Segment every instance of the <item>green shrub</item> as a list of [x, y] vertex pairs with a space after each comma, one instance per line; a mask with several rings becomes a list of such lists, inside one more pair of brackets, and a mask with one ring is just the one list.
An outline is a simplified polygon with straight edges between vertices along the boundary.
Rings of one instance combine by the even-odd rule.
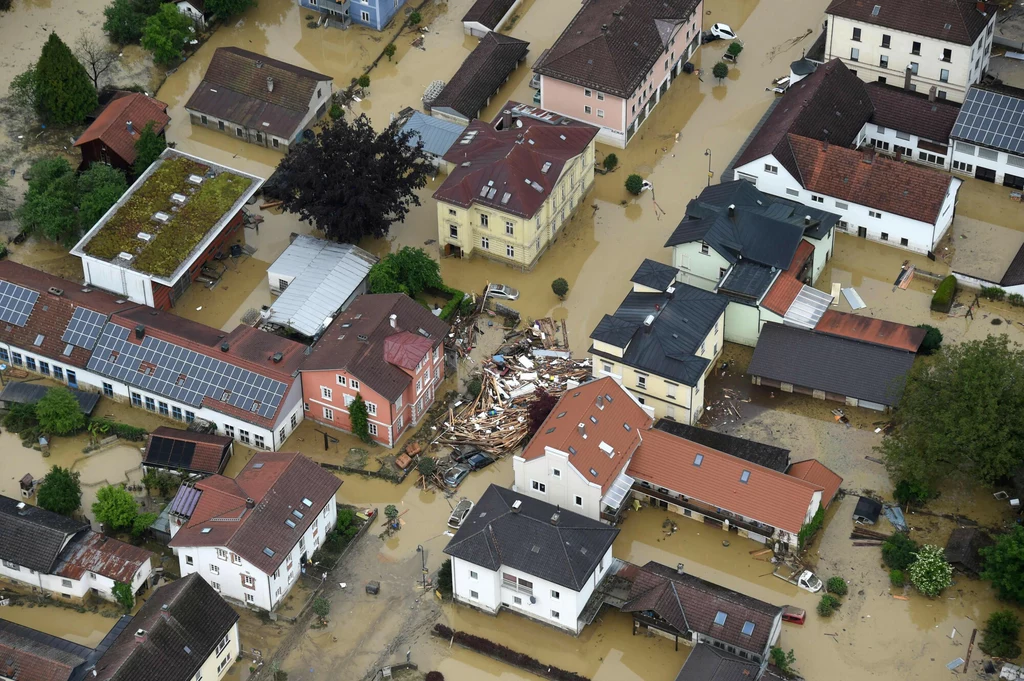
[[1020, 618], [1010, 610], [1003, 610], [994, 612], [987, 620], [983, 632], [983, 638], [979, 646], [983, 652], [994, 657], [1010, 659], [1015, 659], [1021, 655], [1021, 647], [1019, 643], [1019, 638], [1022, 624]]
[[816, 609], [818, 613], [821, 617], [830, 617], [841, 603], [837, 597], [827, 593], [822, 595]]
[[956, 277], [952, 275], [947, 275], [940, 283], [937, 287], [931, 302], [931, 310], [939, 312], [948, 313], [951, 308], [956, 293], [957, 285]]
[[409, 24], [413, 26], [420, 24], [422, 20], [422, 16], [419, 12], [415, 11], [409, 15]]
[[770, 649], [770, 661], [783, 675], [788, 677], [794, 675], [793, 665], [795, 664], [795, 655], [792, 649], [787, 652], [779, 647], [774, 647]]
[[435, 473], [437, 466], [436, 458], [424, 455], [420, 457], [417, 463], [417, 469], [420, 474], [428, 478]]
[[820, 506], [810, 522], [804, 525], [798, 533], [798, 546], [800, 550], [806, 547], [821, 528], [824, 521], [824, 509]]
[[727, 48], [727, 53], [735, 59], [743, 50], [743, 45], [737, 41], [733, 41]]
[[827, 580], [826, 587], [827, 592], [839, 596], [845, 596], [848, 592], [848, 586], [845, 580], [841, 577], [837, 576], [833, 576]]
[[107, 427], [106, 433], [110, 435], [117, 435], [119, 438], [131, 441], [141, 441], [145, 440], [148, 433], [147, 429], [132, 426], [100, 418], [94, 418], [90, 420], [90, 431], [94, 424]]
[[980, 293], [981, 296], [989, 300], [1000, 301], [1004, 299], [1006, 295], [1006, 291], [998, 286], [993, 287], [982, 287]]
[[630, 174], [625, 181], [625, 189], [634, 195], [639, 195], [643, 188], [643, 178], [637, 174]]
[[602, 164], [605, 169], [609, 171], [613, 170], [618, 164], [618, 159], [615, 153], [609, 153], [604, 157]]
[[896, 485], [894, 491], [894, 498], [899, 504], [904, 505], [924, 502], [933, 496], [933, 492], [923, 483], [907, 480], [900, 480]]
[[390, 43], [383, 49], [383, 54], [387, 56], [389, 63], [396, 53], [397, 49], [396, 45], [394, 43]]
[[452, 562], [450, 558], [442, 563], [438, 571], [436, 581], [437, 589], [441, 592], [442, 596], [449, 597], [452, 595], [453, 585], [451, 572]]
[[884, 564], [895, 571], [905, 571], [916, 559], [916, 554], [919, 546], [904, 533], [896, 533], [882, 543], [882, 556]]
[[359, 87], [366, 89], [370, 86], [370, 78], [368, 74], [364, 74], [358, 77], [357, 83], [358, 83]]
[[467, 390], [471, 396], [475, 399], [480, 393], [482, 389], [482, 380], [478, 377], [473, 377], [467, 384]]
[[336, 102], [331, 104], [328, 114], [332, 120], [336, 120], [340, 118], [344, 115], [344, 110], [341, 105]]
[[724, 79], [728, 77], [729, 69], [728, 65], [721, 61], [716, 63], [713, 67], [712, 72], [713, 76], [720, 82]]
[[552, 291], [563, 301], [569, 290], [568, 282], [564, 278], [558, 277], [552, 283]]
[[472, 299], [465, 292], [454, 289], [447, 289], [447, 292], [453, 294], [451, 299], [444, 306], [439, 316], [440, 319], [447, 321], [459, 313], [463, 312], [464, 308], [464, 304], [467, 298]]
[[906, 576], [902, 569], [893, 569], [889, 571], [890, 582], [893, 587], [902, 588], [906, 583]]
[[1007, 300], [1011, 306], [1018, 307], [1024, 306], [1024, 295], [1016, 293], [1012, 293], [1007, 295]]
[[926, 330], [926, 334], [919, 348], [919, 353], [923, 355], [931, 355], [939, 348], [943, 340], [943, 335], [939, 329], [933, 326], [926, 324], [920, 324], [916, 327]]
[[943, 549], [932, 545], [923, 545], [916, 555], [916, 559], [909, 567], [910, 581], [919, 592], [928, 597], [935, 597], [952, 584], [952, 566], [946, 561]]
[[8, 411], [3, 420], [3, 425], [9, 432], [18, 433], [34, 428], [38, 425], [35, 408], [35, 403], [27, 404], [15, 403], [11, 403]]

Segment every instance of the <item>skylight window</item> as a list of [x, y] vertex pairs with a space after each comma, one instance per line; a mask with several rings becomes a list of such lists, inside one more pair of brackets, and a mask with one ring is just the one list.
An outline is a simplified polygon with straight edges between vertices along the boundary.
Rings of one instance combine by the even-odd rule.
[[271, 549], [267, 547], [263, 548], [263, 553], [269, 557], [273, 557], [276, 553]]
[[741, 475], [740, 480], [740, 482], [745, 483], [749, 482], [750, 475], [750, 471], [744, 470]]
[[550, 434], [554, 432], [555, 432], [555, 427], [550, 427], [552, 428], [547, 429], [545, 433], [546, 434]]
[[258, 470], [263, 468], [264, 467], [264, 463], [260, 462], [261, 463], [257, 463], [253, 464], [253, 469], [254, 469]]
[[699, 467], [701, 466], [704, 456], [703, 454], [697, 453], [694, 459], [693, 465]]
[[212, 528], [203, 528], [201, 531], [202, 534], [207, 534], [211, 532]]
[[567, 412], [563, 411], [556, 416], [557, 419], [561, 419], [562, 418], [565, 416]]
[[289, 518], [285, 520], [285, 524], [290, 528], [294, 529], [296, 526], [295, 522]]
[[881, 7], [880, 5], [874, 5], [872, 12], [872, 16], [879, 16], [880, 11]]
[[589, 472], [593, 477], [597, 477], [598, 473], [597, 472], [594, 468], [590, 468], [589, 471]]
[[296, 509], [292, 511], [292, 515], [293, 515], [298, 518], [301, 519], [304, 517], [302, 512], [300, 512], [300, 511]]
[[310, 499], [306, 498], [302, 498], [302, 504], [310, 508], [312, 507], [313, 503]]
[[727, 618], [727, 614], [721, 611], [717, 611], [714, 621], [714, 624], [720, 626], [724, 626], [726, 622]]
[[631, 428], [629, 424], [627, 423], [623, 423], [623, 426], [626, 431], [631, 431]]
[[742, 634], [746, 636], [752, 636], [755, 627], [754, 623], [749, 621], [745, 621], [742, 630]]
[[574, 455], [578, 452], [577, 451], [573, 446], [569, 446], [568, 449], [570, 454]]
[[605, 399], [609, 402], [612, 402], [613, 400], [612, 396], [611, 395], [606, 393], [605, 395]]
[[595, 416], [591, 415], [590, 417], [590, 421], [595, 424], [599, 423], [598, 422], [597, 418]]

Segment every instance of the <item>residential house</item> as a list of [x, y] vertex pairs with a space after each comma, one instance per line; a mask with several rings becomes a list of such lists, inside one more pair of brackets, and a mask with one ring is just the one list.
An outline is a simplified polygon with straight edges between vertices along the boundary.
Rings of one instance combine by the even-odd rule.
[[614, 314], [604, 316], [590, 335], [594, 377], [611, 376], [628, 388], [642, 405], [650, 406], [657, 418], [666, 417], [690, 424], [697, 421], [704, 409], [704, 382], [724, 347], [725, 314], [728, 301], [723, 297], [690, 285], [676, 282], [677, 268], [646, 259], [631, 279], [633, 287]]
[[506, 264], [532, 268], [543, 253], [556, 239], [593, 184], [597, 128], [547, 111], [509, 101], [503, 111], [490, 124], [477, 120], [471, 123], [463, 136], [443, 158], [454, 168], [433, 196], [437, 200], [438, 220], [438, 243], [442, 254], [463, 257], [479, 254]]
[[238, 625], [239, 615], [196, 574], [183, 577], [157, 589], [130, 620], [91, 669], [87, 678], [96, 681], [147, 681], [158, 677], [162, 681], [190, 681], [215, 680], [223, 677], [242, 652]]
[[301, 454], [260, 452], [254, 455], [234, 479], [216, 475], [181, 486], [171, 505], [171, 548], [178, 557], [182, 576], [197, 573], [224, 597], [253, 608], [272, 611], [282, 602], [313, 555], [336, 523], [337, 510], [335, 495], [342, 481]]
[[652, 424], [651, 407], [645, 407], [610, 377], [603, 377], [566, 391], [522, 452], [513, 457], [514, 490], [596, 520], [614, 521], [631, 495], [632, 480], [626, 473], [630, 460], [643, 439], [643, 432]]
[[462, 18], [465, 34], [481, 37], [502, 27], [511, 17], [523, 0], [477, 0]]
[[598, 141], [623, 149], [650, 115], [700, 44], [704, 11], [703, 0], [592, 0], [584, 4], [550, 49], [533, 68], [540, 77], [541, 107], [599, 127]]
[[528, 42], [493, 32], [488, 32], [480, 40], [478, 45], [468, 56], [440, 93], [429, 104], [429, 110], [432, 116], [459, 124], [466, 125], [480, 116], [484, 108], [490, 103], [491, 99], [525, 58], [528, 51]]
[[987, 85], [970, 87], [950, 135], [953, 141], [952, 172], [1018, 189], [1024, 191], [1024, 126], [1020, 114], [1024, 109], [1024, 90], [1003, 85]]
[[707, 646], [756, 664], [763, 670], [768, 664], [770, 650], [781, 634], [782, 608], [699, 578], [686, 572], [681, 562], [675, 569], [651, 560], [637, 571], [631, 586], [628, 599], [621, 610], [634, 615], [634, 631], [644, 630], [674, 639], [677, 647], [680, 641], [697, 649]]
[[132, 175], [136, 156], [135, 145], [146, 126], [151, 123], [153, 132], [162, 137], [170, 118], [167, 113], [167, 105], [142, 93], [119, 92], [104, 108], [96, 118], [75, 142], [74, 146], [80, 148], [82, 157], [81, 169], [96, 163], [105, 163]]
[[688, 204], [686, 214], [665, 244], [673, 249], [673, 264], [678, 270], [678, 281], [720, 294], [728, 303], [725, 319], [725, 341], [755, 345], [761, 328], [768, 321], [793, 323], [811, 329], [831, 300], [831, 296], [815, 290], [812, 286], [831, 256], [838, 215], [813, 207], [763, 194], [749, 182], [738, 180], [709, 187]]
[[438, 170], [447, 174], [452, 170], [451, 164], [445, 161], [444, 157], [465, 131], [466, 125], [427, 115], [418, 111], [413, 111], [402, 126], [400, 133], [411, 133], [408, 144], [415, 147], [420, 143], [429, 160]]
[[[933, 170], [892, 160], [873, 153], [879, 126], [871, 122], [879, 105], [889, 105], [895, 99], [902, 101], [908, 96], [885, 92], [872, 98], [867, 87], [839, 60], [835, 58], [789, 88], [750, 139], [735, 163], [735, 177], [754, 183], [762, 192], [786, 198], [805, 199], [841, 216], [837, 226], [845, 232], [922, 253], [931, 252], [952, 223], [957, 192], [963, 181]], [[925, 148], [919, 141], [916, 148], [905, 147], [907, 158]], [[935, 103], [935, 121], [949, 118]], [[934, 165], [943, 165], [947, 161], [936, 156]], [[920, 103], [915, 101], [913, 111], [919, 111]], [[905, 141], [913, 141], [909, 129]], [[903, 114], [904, 121], [915, 117]]]
[[131, 616], [123, 615], [95, 649], [27, 627], [4, 619], [0, 619], [0, 678], [4, 681], [85, 681], [101, 656], [105, 653], [116, 638], [131, 623]]
[[367, 277], [372, 266], [378, 261], [377, 257], [352, 244], [340, 244], [305, 235], [294, 235], [291, 243], [268, 269], [268, 279], [271, 293], [277, 296], [262, 313], [263, 324], [279, 328], [287, 334], [297, 334], [310, 338], [318, 338], [338, 313], [346, 309], [355, 298], [367, 292]]
[[969, 87], [981, 81], [988, 67], [996, 19], [996, 5], [972, 0], [902, 0], [898, 2], [885, 2], [881, 0], [833, 0], [826, 10], [827, 21], [826, 60], [840, 58], [865, 82], [903, 82], [905, 74], [909, 75], [911, 89], [925, 91], [936, 87], [938, 98], [962, 101]]
[[924, 330], [892, 322], [829, 311], [814, 330], [772, 323], [764, 326], [747, 371], [755, 385], [771, 386], [785, 392], [793, 392], [884, 412], [897, 405], [902, 394], [904, 384], [925, 334]]
[[206, 27], [208, 14], [205, 8], [205, 0], [179, 0], [175, 3], [179, 11], [187, 16], [191, 19], [198, 30], [204, 30]]
[[881, 154], [890, 155], [900, 160], [910, 160], [920, 165], [950, 170], [951, 162], [950, 137], [955, 123], [961, 111], [961, 106], [955, 102], [938, 99], [932, 94], [918, 93], [908, 89], [879, 83], [867, 83], [864, 87], [875, 111], [862, 131], [864, 145], [870, 144]]
[[71, 250], [71, 254], [81, 259], [85, 284], [115, 293], [134, 302], [160, 309], [170, 309], [211, 263], [228, 255], [231, 248], [239, 249], [244, 241], [243, 227], [244, 207], [264, 183], [261, 178], [167, 148]]
[[203, 79], [185, 105], [192, 125], [219, 131], [239, 140], [285, 152], [325, 113], [331, 100], [333, 80], [331, 76], [318, 73], [236, 47], [220, 47], [215, 50]]
[[491, 484], [443, 551], [451, 557], [453, 594], [456, 601], [492, 614], [504, 607], [512, 611], [575, 634], [583, 628], [580, 615], [595, 589], [613, 566], [612, 545], [619, 531], [597, 521], [523, 494]]
[[400, 10], [404, 7], [406, 0], [299, 0], [299, 6], [307, 10], [312, 10], [320, 13], [322, 22], [326, 25], [343, 28], [347, 28], [355, 24], [379, 31], [383, 30]]
[[34, 592], [43, 592], [78, 604], [91, 595], [114, 602], [113, 586], [119, 582], [128, 584], [136, 595], [147, 588], [154, 554], [146, 550], [99, 534], [91, 530], [88, 521], [80, 521], [4, 496], [0, 496], [0, 578], [27, 586]]
[[221, 474], [226, 466], [232, 454], [234, 440], [227, 437], [160, 426], [150, 433], [143, 457], [143, 465], [146, 470], [163, 470], [190, 476]]
[[416, 424], [433, 404], [436, 392], [445, 377], [445, 367], [443, 342], [450, 327], [424, 307], [404, 294], [361, 295], [331, 324], [306, 358], [300, 370], [307, 416], [318, 423], [351, 432], [349, 407], [358, 394], [367, 406], [369, 434], [372, 440], [392, 448], [406, 430]]
[[187, 425], [197, 420], [215, 426], [216, 432], [256, 449], [278, 450], [303, 418], [301, 388], [297, 373], [307, 347], [294, 341], [243, 325], [228, 333], [168, 313], [135, 305], [111, 315], [95, 335], [95, 346], [87, 366], [91, 375], [99, 376], [104, 395]]

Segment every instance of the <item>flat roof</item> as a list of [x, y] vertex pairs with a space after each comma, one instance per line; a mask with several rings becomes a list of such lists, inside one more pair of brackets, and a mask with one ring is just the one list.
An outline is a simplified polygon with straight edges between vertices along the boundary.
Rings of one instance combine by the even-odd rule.
[[71, 255], [102, 261], [142, 273], [167, 286], [172, 286], [260, 188], [264, 179], [171, 149], [166, 149], [161, 155], [71, 250]]

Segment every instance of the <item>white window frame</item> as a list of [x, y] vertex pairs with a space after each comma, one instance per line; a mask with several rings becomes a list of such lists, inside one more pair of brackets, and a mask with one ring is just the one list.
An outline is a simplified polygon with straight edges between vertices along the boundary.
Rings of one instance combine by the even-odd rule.
[[320, 386], [322, 399], [330, 401], [333, 399], [333, 390], [325, 386]]
[[336, 378], [337, 384], [343, 387], [347, 387], [347, 380], [345, 376], [341, 375], [337, 375]]
[[542, 494], [546, 494], [546, 484], [542, 482], [535, 480], [531, 480], [531, 487], [533, 491], [538, 492]]
[[323, 407], [323, 415], [324, 419], [330, 421], [334, 422], [334, 410], [328, 407]]

